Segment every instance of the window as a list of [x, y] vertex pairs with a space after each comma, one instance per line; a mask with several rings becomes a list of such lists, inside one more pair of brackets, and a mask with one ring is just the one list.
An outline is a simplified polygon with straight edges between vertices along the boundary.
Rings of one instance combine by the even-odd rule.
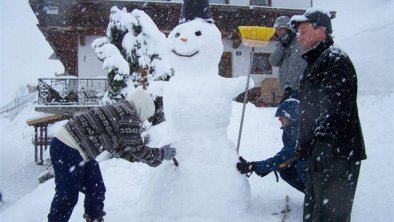
[[230, 78], [232, 77], [232, 53], [230, 52], [224, 52], [222, 55], [221, 60], [219, 64], [219, 75], [223, 77]]
[[210, 3], [224, 4], [228, 4], [230, 2], [227, 0], [209, 0]]
[[252, 70], [252, 74], [272, 74], [272, 68], [268, 60], [270, 54], [268, 53], [255, 53], [253, 59]]
[[269, 0], [250, 0], [250, 5], [266, 6], [270, 6], [271, 5]]

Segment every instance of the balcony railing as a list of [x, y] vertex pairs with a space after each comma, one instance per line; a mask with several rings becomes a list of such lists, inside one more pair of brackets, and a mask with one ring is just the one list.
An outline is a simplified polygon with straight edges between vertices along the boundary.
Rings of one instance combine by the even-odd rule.
[[71, 77], [67, 78], [38, 78], [38, 104], [41, 105], [93, 105], [98, 104], [107, 89], [107, 78], [82, 78]]

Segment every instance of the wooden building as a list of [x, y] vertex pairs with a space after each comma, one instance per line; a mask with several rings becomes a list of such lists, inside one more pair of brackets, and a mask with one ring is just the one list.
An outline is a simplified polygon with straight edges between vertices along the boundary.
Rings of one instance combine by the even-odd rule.
[[[54, 56], [60, 60], [65, 68], [65, 75], [81, 78], [93, 78], [106, 75], [102, 67], [102, 62], [98, 60], [90, 44], [97, 38], [104, 36], [109, 20], [110, 7], [126, 8], [128, 12], [137, 9], [145, 11], [153, 20], [162, 32], [167, 34], [177, 25], [180, 17], [182, 0], [170, 1], [134, 1], [116, 0], [112, 1], [102, 0], [29, 0], [30, 5], [38, 20], [38, 27], [54, 51]], [[211, 0], [211, 11], [216, 24], [221, 31], [224, 48], [222, 59], [220, 65], [220, 75], [227, 77], [234, 77], [247, 75], [250, 62], [250, 48], [243, 45], [238, 31], [238, 26], [265, 26], [272, 27], [277, 16], [286, 15], [290, 17], [295, 14], [302, 14], [306, 8], [310, 6], [310, 0], [215, 0]], [[278, 69], [271, 67], [268, 62], [268, 57], [275, 47], [276, 41], [272, 40], [267, 47], [257, 49], [253, 61], [253, 68], [251, 76], [255, 82], [255, 86], [259, 87], [265, 79], [269, 79], [268, 83], [276, 85], [262, 88], [277, 91], [277, 85], [275, 82], [278, 76]], [[37, 110], [50, 113], [61, 113], [62, 109], [52, 106], [42, 107], [38, 106]], [[274, 92], [264, 92], [263, 95], [268, 95], [267, 102], [275, 103], [270, 95]], [[295, 9], [285, 8], [284, 2], [292, 7], [297, 7], [302, 9]], [[277, 93], [275, 98], [279, 98]]]

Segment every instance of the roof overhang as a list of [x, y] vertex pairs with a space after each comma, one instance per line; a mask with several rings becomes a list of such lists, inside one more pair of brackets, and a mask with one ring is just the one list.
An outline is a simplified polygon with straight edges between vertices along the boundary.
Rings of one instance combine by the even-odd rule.
[[[122, 1], [84, 0], [29, 0], [30, 5], [38, 19], [38, 27], [49, 43], [57, 56], [64, 65], [66, 73], [77, 75], [78, 68], [77, 59], [78, 39], [87, 35], [104, 35], [109, 21], [109, 17], [110, 9], [114, 6], [121, 8], [125, 7], [129, 12], [135, 9], [139, 9], [145, 11], [152, 19], [162, 32], [167, 33], [171, 31], [178, 23], [180, 16], [182, 4], [172, 2]], [[266, 7], [260, 6], [248, 7], [250, 6], [219, 5], [211, 4], [211, 11], [216, 24], [221, 31], [223, 36], [232, 39], [239, 39], [238, 26], [267, 26], [271, 27], [278, 16], [283, 15], [291, 16], [297, 14], [302, 14], [305, 10]]]

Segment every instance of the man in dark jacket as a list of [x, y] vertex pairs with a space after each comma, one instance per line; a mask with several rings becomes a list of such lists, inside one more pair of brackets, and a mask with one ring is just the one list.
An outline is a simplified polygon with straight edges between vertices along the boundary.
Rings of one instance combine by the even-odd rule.
[[289, 185], [304, 193], [306, 180], [307, 162], [300, 159], [298, 162], [286, 167], [281, 167], [281, 164], [285, 163], [294, 156], [294, 154], [297, 142], [299, 129], [299, 101], [292, 98], [281, 103], [276, 112], [275, 117], [278, 117], [282, 125], [281, 129], [283, 130], [282, 138], [283, 148], [274, 156], [265, 160], [254, 162], [248, 162], [241, 157], [241, 162], [237, 163], [237, 167], [241, 174], [247, 174], [255, 171], [257, 175], [264, 176], [273, 171], [278, 171], [282, 179], [286, 181]]
[[155, 167], [161, 164], [163, 160], [171, 160], [176, 154], [176, 149], [168, 146], [161, 148], [151, 148], [144, 145], [141, 136], [141, 122], [153, 115], [155, 110], [153, 101], [149, 94], [139, 90], [130, 94], [126, 100], [122, 100], [116, 103], [95, 108], [86, 112], [77, 115], [66, 123], [59, 131], [56, 136], [52, 141], [50, 147], [50, 155], [54, 170], [56, 190], [48, 217], [48, 222], [64, 222], [68, 221], [78, 200], [79, 192], [83, 192], [85, 196], [84, 206], [85, 210], [84, 218], [89, 222], [95, 221], [99, 222], [103, 221], [104, 212], [105, 186], [98, 163], [95, 159], [102, 151], [107, 151], [129, 161], [140, 161], [145, 163], [152, 167]]
[[300, 85], [300, 125], [298, 154], [310, 161], [310, 168], [307, 183], [304, 207], [304, 221], [310, 222], [335, 221], [345, 222], [350, 221], [351, 211], [359, 174], [361, 162], [366, 156], [362, 132], [357, 107], [357, 79], [356, 72], [349, 57], [338, 48], [333, 47], [331, 20], [331, 15], [318, 9], [310, 8], [302, 15], [292, 16], [291, 23], [298, 31], [300, 44], [304, 52], [303, 57], [307, 63]]

